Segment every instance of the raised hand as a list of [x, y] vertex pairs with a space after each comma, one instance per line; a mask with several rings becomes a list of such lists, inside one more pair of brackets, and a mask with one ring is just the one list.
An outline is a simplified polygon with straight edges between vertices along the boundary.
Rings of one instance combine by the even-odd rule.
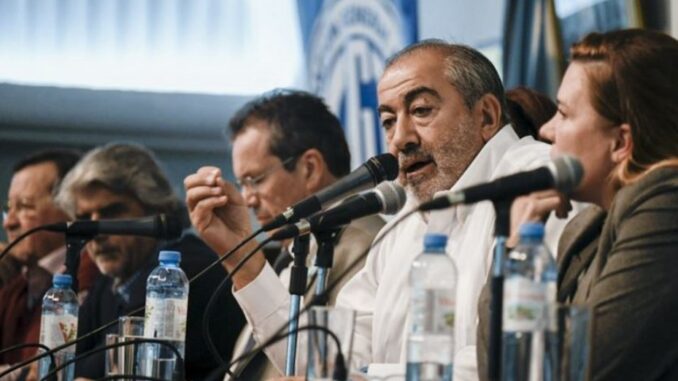
[[[186, 200], [191, 221], [203, 240], [214, 250], [221, 255], [229, 251], [251, 234], [252, 230], [250, 225], [247, 207], [242, 197], [234, 186], [222, 178], [220, 169], [215, 167], [208, 166], [200, 168], [197, 172], [186, 177], [184, 183], [186, 190]], [[257, 275], [263, 266], [265, 260], [262, 255], [256, 255], [248, 263], [234, 278], [234, 283], [237, 289], [244, 286]], [[247, 252], [253, 249], [256, 243], [246, 245], [228, 260], [224, 261], [224, 265], [229, 272]]]
[[564, 195], [554, 190], [547, 190], [532, 193], [528, 195], [519, 197], [514, 200], [511, 207], [511, 235], [507, 242], [507, 247], [515, 247], [519, 240], [519, 228], [523, 223], [530, 222], [545, 222], [551, 212], [555, 212], [557, 218], [567, 218], [568, 213], [572, 208], [568, 198]]

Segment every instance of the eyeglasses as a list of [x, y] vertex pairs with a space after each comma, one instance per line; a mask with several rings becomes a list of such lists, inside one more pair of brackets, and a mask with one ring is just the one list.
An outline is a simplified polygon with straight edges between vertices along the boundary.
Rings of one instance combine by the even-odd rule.
[[260, 174], [255, 176], [247, 176], [240, 179], [236, 179], [237, 184], [241, 190], [241, 191], [248, 190], [253, 193], [259, 193], [259, 187], [266, 179], [271, 174], [295, 160], [297, 156], [291, 156], [284, 160], [277, 163], [266, 170]]

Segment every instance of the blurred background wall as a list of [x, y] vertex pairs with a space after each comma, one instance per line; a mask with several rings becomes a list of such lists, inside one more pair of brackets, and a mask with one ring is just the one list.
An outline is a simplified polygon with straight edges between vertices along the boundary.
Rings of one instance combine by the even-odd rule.
[[[352, 0], [93, 0], [0, 0], [0, 199], [5, 202], [12, 164], [34, 150], [58, 146], [83, 149], [115, 141], [140, 142], [155, 151], [169, 174], [177, 192], [183, 197], [182, 179], [203, 164], [218, 165], [230, 176], [230, 149], [224, 129], [231, 114], [253, 96], [277, 87], [292, 87], [316, 91], [309, 77], [309, 34], [299, 21], [310, 13], [321, 14], [323, 10]], [[565, 64], [567, 37], [562, 31], [641, 26], [678, 34], [678, 5], [668, 0], [629, 1], [625, 0], [359, 0], [356, 5], [400, 9], [414, 19], [397, 19], [411, 28], [407, 38], [437, 38], [467, 44], [483, 51], [495, 64], [509, 87], [521, 84], [533, 86], [553, 96]], [[358, 164], [362, 159], [358, 152], [353, 152]], [[361, 111], [370, 113], [371, 103]], [[380, 139], [378, 125], [375, 138]], [[374, 103], [373, 90], [369, 95]]]

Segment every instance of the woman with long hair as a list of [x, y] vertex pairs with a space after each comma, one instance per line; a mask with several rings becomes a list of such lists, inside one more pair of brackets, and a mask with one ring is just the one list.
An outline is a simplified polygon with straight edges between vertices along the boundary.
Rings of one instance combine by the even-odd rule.
[[592, 312], [591, 354], [589, 371], [591, 380], [678, 380], [678, 225], [678, 41], [664, 34], [645, 30], [624, 30], [589, 35], [571, 48], [571, 61], [558, 92], [558, 112], [539, 132], [552, 142], [554, 155], [567, 154], [579, 158], [584, 169], [583, 180], [570, 197], [595, 205], [570, 221], [561, 238], [557, 255], [560, 268], [558, 297], [561, 301], [589, 305]]

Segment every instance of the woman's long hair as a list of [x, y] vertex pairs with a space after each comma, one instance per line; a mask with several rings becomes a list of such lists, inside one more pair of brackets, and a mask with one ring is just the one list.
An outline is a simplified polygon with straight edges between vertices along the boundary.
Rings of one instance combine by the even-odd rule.
[[584, 63], [588, 74], [593, 107], [600, 114], [616, 124], [629, 123], [633, 144], [631, 155], [619, 165], [615, 178], [622, 185], [632, 182], [654, 168], [678, 164], [678, 40], [659, 32], [637, 29], [630, 29], [603, 33], [592, 33], [571, 47], [571, 62]]

